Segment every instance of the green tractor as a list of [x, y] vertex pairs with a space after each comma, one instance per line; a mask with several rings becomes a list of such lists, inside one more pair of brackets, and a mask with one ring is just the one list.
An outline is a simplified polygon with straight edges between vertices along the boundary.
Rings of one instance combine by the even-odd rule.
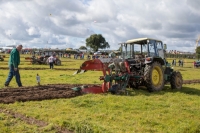
[[181, 89], [182, 87], [183, 82], [181, 73], [177, 71], [174, 71], [172, 67], [170, 67], [170, 64], [166, 61], [165, 57], [166, 45], [163, 45], [162, 41], [154, 39], [148, 38], [137, 38], [139, 39], [134, 39], [126, 41], [125, 43], [121, 43], [121, 45], [122, 53], [121, 58], [127, 61], [130, 67], [130, 73], [131, 73], [129, 81], [129, 85], [135, 88], [137, 88], [142, 85], [148, 87], [146, 88], [150, 91], [159, 91], [163, 89], [165, 84], [169, 82], [171, 84], [171, 88], [174, 89]]

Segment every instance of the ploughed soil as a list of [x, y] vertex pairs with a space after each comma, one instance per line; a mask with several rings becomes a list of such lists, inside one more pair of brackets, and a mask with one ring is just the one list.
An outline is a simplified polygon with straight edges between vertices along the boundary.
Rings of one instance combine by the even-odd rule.
[[185, 80], [184, 79], [183, 84], [189, 84], [200, 83], [200, 79], [194, 79], [192, 80]]
[[[17, 101], [25, 102], [26, 101], [38, 101], [50, 99], [66, 98], [70, 98], [82, 95], [84, 94], [80, 91], [75, 91], [71, 89], [75, 87], [80, 87], [84, 84], [50, 84], [49, 85], [33, 86], [22, 87], [16, 88], [11, 88], [7, 87], [2, 89], [0, 89], [0, 103], [6, 103], [4, 104], [13, 103]], [[187, 84], [200, 83], [200, 79], [196, 79], [194, 80], [185, 80], [184, 79], [183, 84]], [[93, 84], [85, 84], [84, 85], [90, 87], [95, 85]]]
[[[50, 84], [50, 85], [32, 86], [15, 88], [11, 88], [7, 87], [7, 88], [0, 89], [0, 103], [6, 103], [4, 104], [13, 103], [17, 101], [25, 102], [26, 101], [38, 101], [50, 99], [66, 98], [70, 98], [82, 95], [82, 92], [80, 91], [76, 91], [72, 90], [72, 88], [82, 86], [81, 84]], [[94, 85], [88, 84], [86, 85], [89, 87]]]

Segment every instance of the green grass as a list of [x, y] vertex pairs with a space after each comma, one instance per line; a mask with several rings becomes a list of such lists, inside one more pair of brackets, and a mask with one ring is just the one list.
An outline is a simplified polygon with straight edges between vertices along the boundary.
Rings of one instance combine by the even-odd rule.
[[183, 89], [184, 92], [161, 91], [160, 93], [150, 94], [144, 91], [139, 91], [141, 93], [130, 96], [114, 96], [109, 94], [97, 95], [90, 94], [70, 99], [62, 99], [48, 100], [40, 102], [38, 101], [34, 102], [18, 103], [7, 105], [3, 105], [4, 108], [15, 110], [22, 113], [48, 122], [57, 124], [79, 132], [137, 132], [180, 132], [178, 133], [187, 132], [199, 132], [200, 126], [200, 116], [199, 112], [200, 106], [200, 102], [199, 97], [200, 93], [196, 94], [185, 93], [189, 90]]
[[[17, 132], [31, 132], [27, 128], [27, 127], [31, 129], [35, 132], [46, 132], [44, 131], [54, 132], [54, 129], [51, 129], [51, 125], [58, 125], [61, 127], [65, 127], [76, 132], [82, 133], [87, 132], [96, 133], [100, 132], [104, 133], [145, 132], [159, 132], [163, 133], [167, 132], [172, 133], [200, 133], [200, 128], [200, 84], [193, 84], [189, 85], [184, 85], [181, 91], [171, 90], [169, 85], [166, 85], [162, 91], [150, 93], [144, 88], [137, 90], [130, 90], [128, 95], [118, 96], [120, 95], [102, 94], [90, 94], [69, 99], [59, 99], [39, 101], [21, 102], [17, 102], [13, 104], [0, 104], [0, 107], [8, 110], [12, 110], [31, 117], [51, 123], [42, 129], [38, 128], [33, 125], [29, 125], [17, 119], [11, 118], [4, 114], [0, 114], [0, 125], [1, 130], [7, 132], [16, 132], [14, 128], [18, 128]], [[68, 70], [51, 70], [47, 69], [45, 70], [21, 70], [20, 72], [22, 81], [24, 86], [29, 86], [36, 85], [36, 81], [35, 77], [37, 72], [41, 75], [41, 84], [70, 83], [76, 84], [89, 83], [100, 83], [99, 78], [102, 74], [101, 72], [89, 71], [83, 74], [72, 75], [74, 71]], [[175, 70], [179, 70], [182, 74], [184, 79], [200, 79], [200, 70], [193, 68], [192, 63], [185, 63], [183, 68], [178, 66], [174, 67]], [[83, 61], [71, 59], [61, 59], [64, 60], [69, 60], [72, 62], [63, 62], [63, 67], [79, 68], [79, 66]], [[7, 76], [8, 70], [1, 70], [0, 80], [4, 81]], [[16, 87], [15, 79], [11, 83], [11, 87]], [[7, 131], [8, 127], [7, 124], [14, 125], [11, 129]], [[25, 63], [19, 67], [28, 67], [29, 65]], [[34, 67], [49, 67], [47, 66], [35, 65]], [[185, 60], [188, 62], [192, 62], [192, 60]]]
[[33, 132], [37, 133], [41, 132], [42, 133], [53, 133], [57, 131], [51, 127], [53, 126], [49, 125], [45, 126], [47, 127], [38, 127], [35, 125], [30, 125], [26, 123], [18, 118], [18, 119], [12, 117], [12, 116], [2, 113], [0, 113], [0, 130], [1, 128], [0, 132], [3, 133], [23, 133], [21, 132], [29, 133], [33, 133]]
[[[84, 83], [99, 84], [103, 82], [99, 80], [99, 76], [103, 75], [102, 74], [102, 72], [96, 72], [92, 71], [82, 74], [73, 75], [73, 73], [76, 71], [68, 70], [64, 71], [58, 70], [52, 70], [49, 69], [45, 70], [20, 70], [21, 80], [23, 86], [32, 86], [37, 85], [36, 78], [36, 76], [37, 72], [40, 76], [41, 81], [41, 85], [50, 84], [61, 84], [65, 83], [70, 84], [86, 84]], [[0, 79], [2, 81], [0, 85], [0, 89], [4, 87], [4, 83], [6, 79], [8, 74], [8, 70], [1, 70]], [[17, 84], [15, 80], [15, 77], [13, 77], [12, 81], [11, 81], [9, 86], [13, 87], [17, 87]], [[88, 78], [89, 77], [91, 78]]]

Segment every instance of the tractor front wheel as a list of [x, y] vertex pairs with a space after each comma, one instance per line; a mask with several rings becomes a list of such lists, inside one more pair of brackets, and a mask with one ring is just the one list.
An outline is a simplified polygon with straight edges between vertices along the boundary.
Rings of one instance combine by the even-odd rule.
[[151, 64], [146, 64], [145, 70], [144, 73], [144, 80], [146, 84], [147, 89], [150, 91], [159, 91], [163, 89], [164, 85], [164, 74], [163, 69], [160, 63], [159, 62], [155, 62]]
[[171, 83], [171, 88], [174, 89], [181, 89], [182, 87], [183, 81], [182, 76], [180, 72], [174, 71], [171, 76], [170, 85]]

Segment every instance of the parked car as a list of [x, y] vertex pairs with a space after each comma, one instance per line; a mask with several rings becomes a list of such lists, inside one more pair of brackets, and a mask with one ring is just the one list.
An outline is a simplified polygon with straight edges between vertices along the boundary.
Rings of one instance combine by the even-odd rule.
[[195, 61], [194, 66], [196, 67], [200, 67], [200, 61]]

